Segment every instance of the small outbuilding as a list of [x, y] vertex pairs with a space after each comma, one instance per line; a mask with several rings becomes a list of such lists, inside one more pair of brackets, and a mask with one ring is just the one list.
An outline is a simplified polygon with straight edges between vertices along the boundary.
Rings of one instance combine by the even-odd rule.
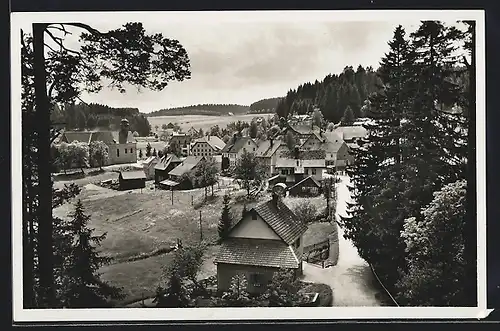
[[320, 182], [313, 177], [314, 176], [310, 176], [305, 178], [289, 188], [289, 192], [290, 196], [301, 196], [305, 197], [318, 196], [321, 192], [322, 187]]
[[129, 190], [134, 189], [145, 188], [146, 186], [145, 181], [146, 183], [146, 174], [143, 170], [136, 171], [126, 171], [120, 172], [119, 177], [119, 190]]

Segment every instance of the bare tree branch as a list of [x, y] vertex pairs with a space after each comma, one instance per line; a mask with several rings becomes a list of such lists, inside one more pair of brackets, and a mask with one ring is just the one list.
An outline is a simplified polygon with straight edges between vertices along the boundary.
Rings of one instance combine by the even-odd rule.
[[70, 53], [72, 53], [79, 56], [81, 55], [80, 52], [69, 49], [66, 47], [65, 47], [63, 43], [63, 39], [61, 37], [57, 37], [53, 35], [50, 31], [46, 29], [45, 31], [51, 38], [54, 42], [60, 46], [62, 52], [62, 50], [64, 50]]
[[114, 34], [110, 32], [108, 32], [104, 33], [86, 24], [82, 23], [78, 23], [74, 22], [76, 23], [65, 23], [61, 24], [64, 25], [78, 27], [85, 30], [91, 34], [95, 35], [104, 36], [113, 36]]
[[55, 26], [51, 25], [47, 26], [47, 29], [55, 29], [60, 31], [64, 33], [64, 36], [71, 35], [72, 33], [66, 30], [63, 24], [58, 24], [61, 26], [59, 27], [60, 26]]

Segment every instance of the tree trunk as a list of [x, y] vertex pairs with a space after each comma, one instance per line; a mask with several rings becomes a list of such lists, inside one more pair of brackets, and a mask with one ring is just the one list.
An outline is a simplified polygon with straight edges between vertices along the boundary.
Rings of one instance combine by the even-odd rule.
[[47, 24], [35, 23], [33, 25], [34, 76], [36, 120], [37, 144], [38, 156], [37, 161], [38, 165], [39, 195], [39, 203], [37, 211], [39, 224], [38, 225], [38, 254], [40, 285], [41, 292], [40, 294], [42, 307], [54, 307], [55, 299], [53, 272], [52, 203], [52, 183], [50, 167], [48, 160], [50, 160], [50, 129], [51, 125], [50, 116], [50, 106], [46, 89], [46, 74], [44, 52], [44, 34]]
[[476, 114], [476, 60], [475, 47], [476, 39], [475, 22], [472, 20], [472, 43], [471, 62], [469, 70], [469, 94], [468, 101], [469, 105], [468, 149], [467, 174], [468, 182], [466, 194], [467, 204], [466, 222], [464, 228], [464, 252], [466, 264], [466, 287], [465, 292], [467, 300], [467, 305], [475, 305], [477, 301], [477, 290], [476, 286], [477, 272], [477, 240], [476, 236], [477, 232], [476, 188], [476, 159], [475, 146], [476, 132], [475, 128]]

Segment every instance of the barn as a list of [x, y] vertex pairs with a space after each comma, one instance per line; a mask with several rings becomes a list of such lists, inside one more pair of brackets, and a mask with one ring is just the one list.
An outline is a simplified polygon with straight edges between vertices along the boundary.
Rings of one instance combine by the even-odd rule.
[[142, 170], [137, 170], [139, 171], [134, 171], [120, 172], [119, 177], [119, 189], [122, 190], [129, 190], [134, 189], [145, 188], [146, 176], [145, 172]]
[[305, 178], [289, 188], [289, 192], [290, 196], [316, 196], [320, 194], [322, 186], [320, 182], [316, 180], [313, 176], [308, 176], [310, 177]]

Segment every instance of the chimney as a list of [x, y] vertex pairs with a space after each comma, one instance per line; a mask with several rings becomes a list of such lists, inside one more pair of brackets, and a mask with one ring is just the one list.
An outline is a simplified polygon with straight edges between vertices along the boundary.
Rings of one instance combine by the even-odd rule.
[[271, 137], [270, 141], [270, 145], [272, 148], [273, 144], [273, 140]]
[[278, 183], [273, 187], [272, 194], [272, 201], [273, 205], [277, 208], [279, 208], [279, 204], [281, 201], [286, 192], [286, 185], [283, 183]]

